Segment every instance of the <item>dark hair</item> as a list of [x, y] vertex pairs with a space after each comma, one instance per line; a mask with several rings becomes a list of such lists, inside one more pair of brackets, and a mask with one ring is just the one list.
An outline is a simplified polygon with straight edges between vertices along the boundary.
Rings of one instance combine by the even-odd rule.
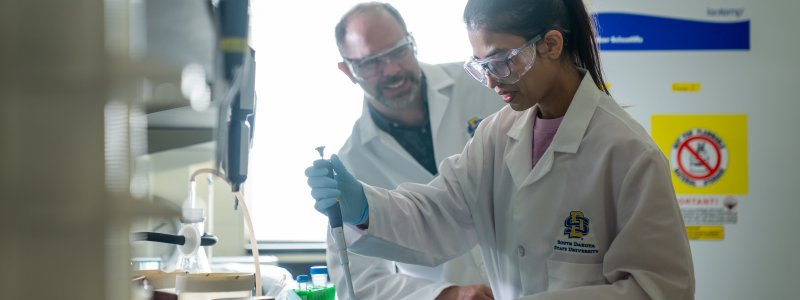
[[403, 31], [407, 33], [407, 29], [406, 24], [399, 12], [391, 5], [387, 3], [377, 2], [364, 2], [356, 5], [343, 15], [335, 28], [335, 34], [337, 46], [341, 54], [345, 36], [346, 34], [346, 29], [348, 21], [353, 15], [369, 12], [374, 12], [385, 11], [395, 18], [401, 27]]
[[582, 0], [469, 0], [464, 11], [464, 21], [470, 31], [484, 28], [489, 31], [507, 33], [530, 39], [537, 34], [550, 29], [559, 29], [565, 36], [565, 50], [572, 58], [576, 66], [587, 69], [592, 76], [597, 87], [608, 94], [602, 74], [594, 28], [594, 20], [588, 13]]

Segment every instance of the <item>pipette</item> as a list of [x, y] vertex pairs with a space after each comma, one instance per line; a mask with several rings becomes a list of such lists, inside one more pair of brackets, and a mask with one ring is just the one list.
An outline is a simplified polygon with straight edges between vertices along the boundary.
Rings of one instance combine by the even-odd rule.
[[[342, 266], [348, 293], [350, 300], [356, 300], [349, 267], [349, 260], [347, 252], [347, 246], [345, 240], [343, 229], [343, 225], [340, 206], [337, 198], [337, 203], [328, 208], [327, 212], [334, 242], [339, 253], [340, 262]], [[331, 178], [335, 177], [332, 165], [328, 165], [328, 176]], [[320, 157], [324, 159], [324, 146], [314, 148], [319, 152]]]

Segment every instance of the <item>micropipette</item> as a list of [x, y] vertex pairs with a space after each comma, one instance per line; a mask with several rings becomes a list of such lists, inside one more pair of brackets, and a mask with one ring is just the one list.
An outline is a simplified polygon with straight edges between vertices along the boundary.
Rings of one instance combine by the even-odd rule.
[[[349, 260], [347, 252], [347, 247], [344, 236], [343, 228], [343, 224], [340, 207], [337, 198], [337, 203], [328, 208], [327, 207], [327, 212], [334, 242], [339, 253], [340, 262], [343, 269], [345, 279], [345, 283], [347, 287], [350, 300], [356, 300], [349, 267]], [[332, 165], [328, 165], [328, 177], [332, 178], [334, 177], [334, 173]], [[319, 153], [321, 158], [324, 158], [324, 146], [315, 148]]]

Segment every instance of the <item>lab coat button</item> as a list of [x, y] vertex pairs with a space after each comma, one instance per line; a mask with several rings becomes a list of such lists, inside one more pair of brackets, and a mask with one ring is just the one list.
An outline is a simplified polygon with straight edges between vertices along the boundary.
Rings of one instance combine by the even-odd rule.
[[524, 257], [525, 255], [525, 248], [523, 246], [519, 245], [517, 248], [518, 253], [520, 257]]

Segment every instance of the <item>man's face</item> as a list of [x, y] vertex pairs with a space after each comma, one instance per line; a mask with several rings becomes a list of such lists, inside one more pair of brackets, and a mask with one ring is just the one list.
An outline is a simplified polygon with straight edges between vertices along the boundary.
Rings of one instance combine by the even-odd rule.
[[401, 109], [419, 99], [420, 77], [421, 73], [418, 62], [414, 54], [413, 44], [411, 39], [392, 16], [384, 11], [364, 13], [352, 16], [349, 21], [342, 49], [343, 55], [351, 66], [350, 68], [340, 66], [340, 69], [361, 86], [365, 93], [375, 106], [379, 104], [392, 109]]

